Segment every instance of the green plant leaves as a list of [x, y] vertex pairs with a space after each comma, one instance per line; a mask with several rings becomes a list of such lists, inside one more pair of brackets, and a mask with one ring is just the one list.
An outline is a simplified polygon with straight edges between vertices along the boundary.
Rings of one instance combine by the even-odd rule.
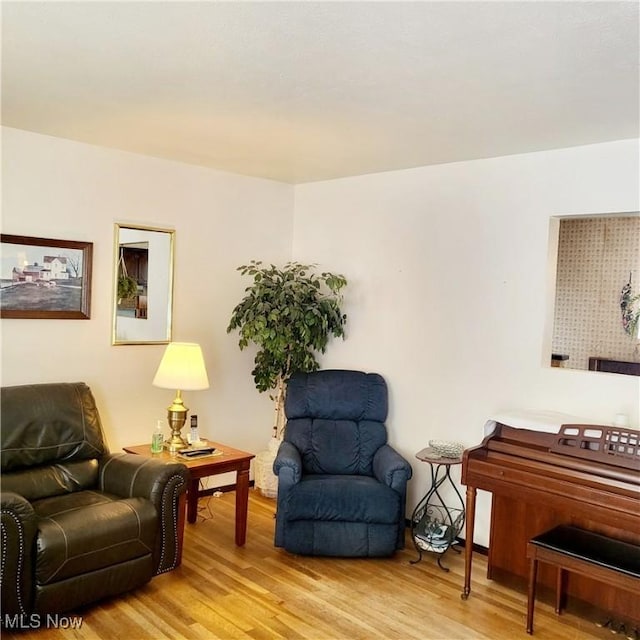
[[121, 274], [118, 279], [117, 293], [118, 299], [129, 299], [137, 294], [138, 286], [137, 281], [133, 278], [129, 276]]
[[280, 269], [274, 265], [264, 266], [261, 261], [252, 261], [237, 268], [241, 275], [253, 277], [253, 284], [245, 289], [245, 296], [233, 310], [227, 332], [239, 330], [239, 348], [244, 349], [251, 343], [258, 345], [252, 373], [257, 389], [262, 392], [276, 387], [280, 379], [285, 380], [295, 371], [311, 371], [319, 369], [316, 353], [323, 353], [331, 336], [344, 338], [344, 327], [347, 317], [341, 310], [342, 296], [341, 292], [347, 283], [345, 276], [324, 272], [317, 276], [314, 265], [290, 262]]

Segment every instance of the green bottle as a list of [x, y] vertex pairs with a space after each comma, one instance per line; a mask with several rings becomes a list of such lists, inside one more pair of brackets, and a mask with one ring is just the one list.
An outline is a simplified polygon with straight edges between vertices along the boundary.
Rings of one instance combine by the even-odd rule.
[[162, 453], [164, 445], [164, 436], [163, 432], [162, 421], [158, 419], [157, 423], [156, 428], [152, 435], [151, 448], [151, 453], [156, 454]]

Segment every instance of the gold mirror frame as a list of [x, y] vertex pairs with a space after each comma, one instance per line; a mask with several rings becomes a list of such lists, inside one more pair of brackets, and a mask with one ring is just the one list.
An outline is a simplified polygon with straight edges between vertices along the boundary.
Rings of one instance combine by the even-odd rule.
[[153, 344], [165, 344], [171, 341], [172, 329], [173, 284], [175, 231], [170, 229], [121, 223], [115, 223], [114, 244], [112, 337], [112, 345]]

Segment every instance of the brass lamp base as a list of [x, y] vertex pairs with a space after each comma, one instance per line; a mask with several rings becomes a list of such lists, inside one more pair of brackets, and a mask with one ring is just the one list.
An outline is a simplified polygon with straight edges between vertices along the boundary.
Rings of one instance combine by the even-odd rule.
[[165, 448], [172, 452], [178, 451], [189, 447], [185, 439], [181, 436], [181, 430], [185, 423], [188, 409], [184, 404], [181, 396], [181, 392], [179, 389], [172, 405], [167, 408], [167, 416], [169, 425], [171, 429], [171, 434], [168, 440], [165, 441]]

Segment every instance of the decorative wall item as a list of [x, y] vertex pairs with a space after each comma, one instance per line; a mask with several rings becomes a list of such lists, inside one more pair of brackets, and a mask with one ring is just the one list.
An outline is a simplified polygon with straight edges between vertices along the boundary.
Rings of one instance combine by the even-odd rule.
[[174, 232], [170, 229], [121, 224], [116, 223], [115, 228], [114, 251], [114, 278], [112, 343], [116, 345], [129, 344], [157, 344], [170, 342], [172, 323]]
[[622, 318], [622, 324], [624, 329], [627, 334], [633, 337], [638, 336], [638, 325], [640, 318], [640, 294], [632, 295], [631, 273], [628, 283], [624, 285], [621, 291], [620, 303]]
[[2, 234], [0, 238], [1, 245], [0, 300], [0, 318], [45, 319], [90, 319], [90, 309], [92, 257], [93, 243]]

